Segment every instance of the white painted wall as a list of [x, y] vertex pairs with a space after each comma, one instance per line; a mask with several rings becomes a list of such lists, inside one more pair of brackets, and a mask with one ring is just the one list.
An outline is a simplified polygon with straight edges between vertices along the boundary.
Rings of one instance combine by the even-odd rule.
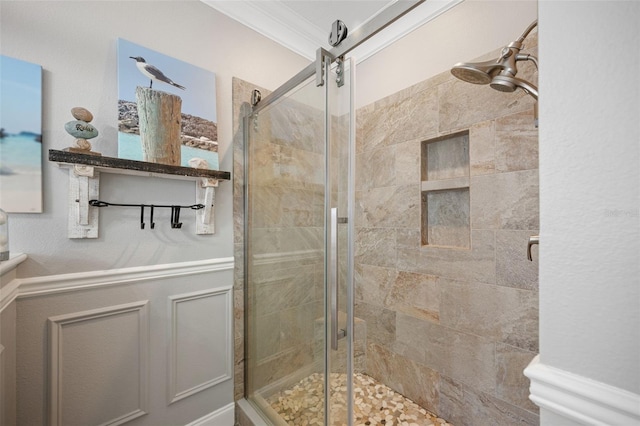
[[[221, 170], [232, 170], [231, 140], [233, 132], [232, 121], [231, 78], [235, 76], [274, 89], [308, 64], [306, 60], [195, 0], [176, 1], [134, 1], [81, 2], [77, 1], [0, 1], [0, 54], [43, 65], [43, 148], [44, 214], [13, 214], [10, 221], [11, 251], [27, 253], [30, 258], [20, 267], [19, 275], [25, 277], [233, 256], [232, 186], [230, 182], [221, 183], [217, 195], [216, 218], [216, 236], [196, 236], [191, 212], [182, 212], [184, 225], [181, 230], [169, 229], [169, 210], [157, 210], [155, 220], [159, 224], [154, 231], [139, 229], [139, 212], [134, 209], [101, 209], [100, 214], [100, 238], [96, 240], [68, 240], [67, 235], [67, 210], [68, 172], [48, 162], [48, 149], [64, 149], [74, 141], [63, 129], [64, 123], [72, 119], [69, 109], [81, 105], [93, 112], [100, 136], [92, 141], [95, 150], [109, 156], [117, 156], [117, 91], [116, 52], [117, 38], [123, 38], [217, 73], [217, 106]], [[102, 174], [100, 198], [115, 202], [136, 203], [193, 204], [195, 191], [193, 182]]]
[[537, 18], [537, 1], [500, 1], [466, 0], [358, 65], [356, 107], [363, 106], [448, 70], [457, 62], [470, 61], [486, 53], [504, 46], [518, 38], [527, 26]]
[[[541, 197], [540, 276], [540, 362], [635, 393], [640, 394], [640, 52], [640, 3], [623, 1], [594, 1], [566, 2], [544, 1], [539, 4], [540, 23], [539, 42], [541, 61], [540, 75], [540, 193]], [[612, 60], [616, 65], [606, 66]]]

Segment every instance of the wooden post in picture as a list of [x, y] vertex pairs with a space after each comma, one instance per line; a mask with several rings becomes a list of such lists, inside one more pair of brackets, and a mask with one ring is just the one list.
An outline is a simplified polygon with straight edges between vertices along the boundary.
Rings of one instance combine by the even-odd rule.
[[139, 129], [143, 155], [143, 161], [161, 164], [181, 166], [181, 111], [182, 101], [179, 96], [145, 87], [137, 86], [136, 91], [136, 98], [139, 121]]

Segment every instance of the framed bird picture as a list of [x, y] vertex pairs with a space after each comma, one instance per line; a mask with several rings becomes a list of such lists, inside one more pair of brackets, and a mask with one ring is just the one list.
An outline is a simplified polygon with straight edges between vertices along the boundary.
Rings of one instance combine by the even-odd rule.
[[117, 57], [118, 75], [118, 158], [197, 168], [218, 169], [218, 148], [216, 102], [216, 81], [214, 73], [123, 39], [118, 39]]

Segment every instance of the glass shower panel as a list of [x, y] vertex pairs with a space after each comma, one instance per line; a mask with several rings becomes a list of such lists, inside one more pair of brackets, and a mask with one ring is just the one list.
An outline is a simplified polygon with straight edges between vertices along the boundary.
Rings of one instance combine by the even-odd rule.
[[330, 71], [328, 60], [325, 64], [325, 85], [318, 87], [314, 76], [249, 118], [246, 124], [247, 141], [245, 162], [246, 166], [245, 288], [247, 300], [246, 313], [246, 396], [270, 422], [277, 425], [288, 424], [349, 425], [352, 411], [352, 310], [353, 196], [351, 157], [354, 149], [351, 74], [345, 73], [341, 88], [336, 85], [336, 71]]
[[[325, 87], [316, 87], [315, 79], [311, 78], [251, 118], [248, 123], [247, 194], [247, 260], [247, 371], [247, 397], [275, 424], [287, 424], [289, 419], [300, 414], [295, 409], [305, 405], [320, 423], [324, 423], [324, 401], [325, 335], [324, 331], [325, 231], [325, 139], [324, 134], [325, 112]], [[319, 381], [310, 392], [299, 390], [302, 382]], [[297, 394], [305, 400], [295, 401], [291, 398]]]
[[[353, 344], [352, 279], [352, 255], [353, 251], [351, 229], [353, 225], [353, 188], [349, 185], [352, 181], [351, 171], [353, 166], [351, 162], [354, 146], [353, 103], [351, 80], [350, 61], [346, 61], [342, 75], [343, 85], [339, 86], [335, 83], [337, 77], [335, 69], [331, 72], [328, 97], [329, 137], [329, 169], [328, 177], [330, 201], [330, 210], [336, 216], [329, 225], [329, 235], [335, 226], [335, 246], [330, 246], [328, 252], [330, 257], [334, 249], [337, 262], [337, 274], [334, 295], [336, 299], [334, 312], [327, 311], [328, 325], [334, 329], [328, 331], [329, 346], [328, 355], [328, 367], [330, 372], [328, 385], [329, 399], [329, 425], [348, 425], [353, 412], [352, 405]], [[332, 283], [329, 278], [328, 283], [330, 290]], [[338, 340], [332, 337], [337, 334]], [[333, 308], [333, 302], [328, 308]]]

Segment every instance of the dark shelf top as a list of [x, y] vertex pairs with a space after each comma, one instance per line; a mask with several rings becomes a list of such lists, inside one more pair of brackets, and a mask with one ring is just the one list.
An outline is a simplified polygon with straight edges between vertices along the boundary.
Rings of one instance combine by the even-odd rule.
[[141, 175], [156, 174], [178, 177], [206, 178], [222, 180], [231, 180], [231, 172], [176, 166], [124, 159], [56, 150], [49, 149], [49, 161], [71, 164], [79, 164], [97, 167], [107, 170], [114, 169], [137, 172]]

